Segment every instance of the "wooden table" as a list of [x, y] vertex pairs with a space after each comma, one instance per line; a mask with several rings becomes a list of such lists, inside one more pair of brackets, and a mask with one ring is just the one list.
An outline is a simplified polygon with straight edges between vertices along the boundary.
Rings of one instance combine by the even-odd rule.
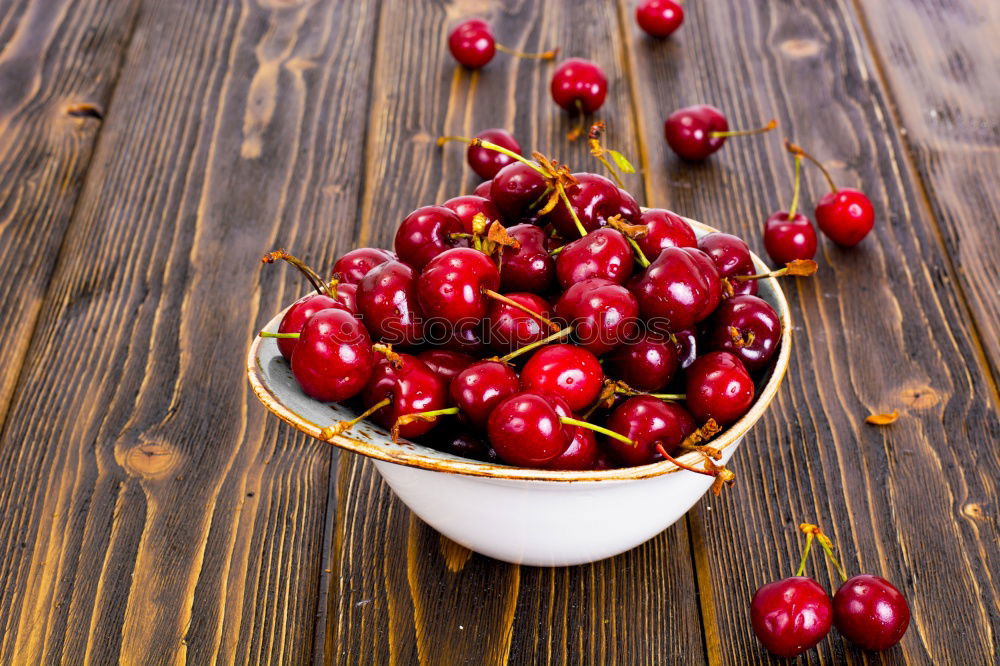
[[[810, 662], [984, 664], [998, 658], [1000, 555], [997, 532], [1000, 216], [1000, 4], [990, 0], [804, 0], [688, 2], [684, 27], [668, 42], [650, 41], [634, 25], [631, 0], [554, 2], [305, 1], [8, 0], [0, 4], [0, 368], [0, 663], [301, 663], [312, 659], [359, 663], [681, 663], [759, 663], [768, 659], [749, 629], [747, 605], [757, 586], [792, 572], [800, 551], [799, 520], [819, 521], [836, 541], [847, 570], [885, 575], [909, 597], [915, 617], [901, 646], [878, 656], [855, 651], [835, 633], [809, 655]], [[242, 357], [259, 326], [306, 288], [292, 270], [260, 266], [263, 251], [288, 246], [321, 267], [359, 243], [389, 246], [396, 224], [411, 209], [469, 191], [476, 183], [458, 146], [438, 150], [435, 137], [506, 126], [525, 144], [581, 168], [598, 169], [583, 143], [564, 140], [569, 122], [547, 95], [552, 65], [500, 56], [479, 74], [458, 69], [444, 47], [449, 24], [474, 13], [487, 15], [505, 44], [530, 50], [559, 45], [565, 55], [594, 58], [609, 74], [608, 143], [632, 158], [641, 172], [628, 180], [641, 203], [669, 208], [746, 237], [761, 250], [761, 221], [790, 198], [792, 165], [780, 141], [788, 135], [820, 157], [843, 185], [861, 186], [875, 202], [878, 218], [873, 234], [853, 251], [821, 242], [818, 276], [787, 283], [796, 329], [793, 360], [779, 397], [734, 458], [739, 483], [719, 498], [707, 497], [682, 521], [635, 551], [589, 566], [542, 570], [498, 563], [446, 542], [398, 503], [367, 461], [304, 438], [266, 413], [247, 390]], [[696, 101], [714, 103], [739, 127], [778, 118], [778, 133], [731, 142], [703, 166], [680, 164], [662, 140], [662, 122], [670, 110]], [[804, 198], [813, 203], [826, 190], [818, 171], [805, 170]], [[896, 408], [902, 415], [892, 427], [866, 426], [864, 416]], [[817, 559], [812, 570], [823, 585], [835, 586], [835, 574]]]

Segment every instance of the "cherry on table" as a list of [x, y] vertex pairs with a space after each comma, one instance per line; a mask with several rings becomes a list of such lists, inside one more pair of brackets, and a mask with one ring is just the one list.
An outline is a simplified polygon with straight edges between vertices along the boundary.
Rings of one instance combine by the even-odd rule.
[[491, 61], [497, 50], [517, 57], [550, 60], [555, 57], [557, 51], [553, 50], [537, 53], [528, 53], [517, 51], [496, 42], [490, 25], [482, 19], [473, 18], [464, 20], [455, 26], [449, 34], [448, 41], [449, 49], [455, 59], [466, 68], [474, 70], [481, 68]]
[[499, 211], [490, 199], [475, 195], [462, 195], [445, 201], [442, 205], [454, 211], [462, 222], [465, 233], [473, 234], [474, 230], [473, 220], [478, 214], [482, 214], [490, 222], [502, 219]]
[[342, 308], [327, 308], [317, 312], [305, 322], [291, 356], [291, 371], [306, 395], [323, 402], [338, 402], [353, 397], [363, 390], [373, 373], [375, 362], [371, 341], [367, 330], [353, 315]]
[[439, 375], [418, 358], [409, 354], [392, 352], [376, 362], [368, 383], [365, 387], [362, 396], [365, 407], [370, 409], [385, 401], [389, 401], [369, 415], [372, 420], [385, 428], [393, 428], [394, 434], [406, 438], [418, 437], [430, 431], [437, 423], [433, 420], [416, 420], [401, 425], [397, 423], [403, 415], [447, 409], [447, 388]]
[[417, 299], [416, 286], [416, 273], [412, 267], [397, 260], [390, 260], [378, 266], [365, 275], [358, 287], [357, 304], [360, 317], [374, 338], [386, 343], [413, 346], [422, 341], [423, 315]]
[[504, 247], [502, 256], [501, 285], [506, 291], [544, 293], [553, 287], [556, 273], [555, 261], [549, 252], [548, 244], [549, 240], [543, 230], [536, 226], [528, 224], [519, 224], [508, 229], [507, 233], [519, 243], [519, 248]]
[[[467, 147], [467, 161], [472, 170], [484, 180], [491, 180], [502, 168], [517, 161], [512, 157], [503, 153], [472, 144]], [[481, 139], [500, 146], [518, 154], [522, 153], [521, 146], [511, 134], [506, 130], [498, 128], [491, 128], [478, 133], [475, 138]]]
[[430, 319], [438, 318], [458, 329], [468, 328], [480, 322], [486, 315], [489, 300], [484, 290], [496, 290], [499, 286], [500, 276], [496, 266], [491, 259], [480, 251], [469, 248], [453, 248], [438, 255], [427, 263], [416, 282], [418, 301], [425, 316]]
[[420, 271], [429, 261], [446, 250], [457, 247], [465, 247], [469, 245], [468, 239], [457, 235], [465, 233], [464, 224], [455, 211], [445, 206], [423, 206], [411, 213], [402, 221], [395, 236], [394, 245], [399, 260]]
[[621, 232], [610, 228], [601, 228], [590, 232], [584, 237], [576, 240], [564, 246], [556, 258], [556, 275], [561, 286], [566, 289], [577, 283], [590, 278], [603, 278], [622, 285], [632, 276], [634, 265], [632, 249]]
[[518, 374], [509, 365], [496, 361], [480, 361], [471, 365], [456, 376], [449, 386], [449, 394], [452, 402], [459, 410], [460, 415], [475, 428], [484, 429], [492, 411], [498, 403], [520, 390]]
[[[727, 233], [717, 232], [710, 232], [697, 240], [697, 247], [707, 254], [714, 262], [722, 278], [730, 278], [740, 275], [756, 275], [756, 269], [748, 246], [745, 241], [736, 236]], [[758, 284], [756, 280], [741, 281], [729, 280], [735, 295], [745, 294], [756, 295], [758, 291]]]
[[722, 293], [721, 279], [714, 263], [705, 253], [695, 248], [683, 248], [669, 247], [662, 250], [659, 255], [631, 287], [644, 318], [658, 327], [664, 326], [670, 331], [688, 328], [709, 316], [721, 301]]
[[751, 623], [754, 633], [764, 646], [775, 655], [788, 658], [794, 657], [813, 647], [829, 633], [833, 615], [833, 607], [829, 596], [815, 580], [802, 576], [794, 576], [762, 586], [755, 592], [750, 606]]
[[730, 131], [727, 119], [721, 110], [710, 105], [698, 104], [679, 109], [670, 114], [665, 122], [664, 130], [667, 143], [674, 152], [683, 159], [690, 161], [702, 161], [721, 148], [728, 137], [749, 135], [769, 131], [778, 125], [773, 120], [761, 128], [749, 130]]
[[632, 387], [644, 391], [655, 392], [664, 389], [671, 382], [680, 366], [680, 360], [677, 346], [673, 341], [654, 332], [646, 331], [638, 340], [621, 345], [609, 353], [605, 360], [604, 367], [608, 375], [621, 380]]
[[[618, 187], [613, 181], [598, 174], [582, 172], [571, 174], [577, 182], [565, 188], [565, 192], [585, 232], [590, 232], [602, 227], [612, 216], [619, 215], [625, 223], [632, 223], [642, 215], [639, 206], [631, 195]], [[564, 201], [560, 201], [546, 218], [565, 238], [576, 238], [582, 235]]]
[[659, 38], [665, 38], [678, 29], [683, 22], [684, 14], [682, 6], [675, 0], [645, 0], [636, 7], [636, 22], [648, 35]]
[[811, 222], [797, 211], [800, 192], [802, 154], [794, 153], [794, 180], [792, 200], [788, 210], [775, 212], [765, 220], [763, 237], [765, 248], [772, 261], [782, 265], [797, 260], [811, 260], [815, 255], [817, 247], [817, 237]]
[[641, 395], [628, 398], [613, 411], [607, 422], [607, 428], [631, 440], [630, 444], [608, 437], [605, 444], [624, 465], [644, 465], [663, 459], [656, 449], [656, 444], [660, 444], [669, 451], [677, 448], [696, 428], [696, 423], [690, 413], [676, 402], [669, 402], [650, 396]]
[[599, 395], [603, 384], [604, 374], [598, 359], [590, 352], [579, 346], [567, 344], [553, 344], [544, 347], [535, 352], [522, 369], [521, 376], [522, 387], [526, 390], [561, 397], [568, 403], [571, 410], [577, 412], [584, 410], [595, 402]]
[[[488, 344], [499, 353], [508, 353], [543, 339], [552, 332], [552, 328], [543, 321], [551, 318], [551, 306], [546, 300], [536, 294], [527, 292], [510, 292], [502, 295], [520, 306], [519, 307], [494, 299], [490, 304], [486, 318]], [[534, 315], [524, 311], [529, 309]]]
[[700, 423], [712, 419], [721, 425], [727, 425], [736, 421], [745, 414], [752, 404], [755, 393], [755, 384], [740, 359], [728, 352], [714, 351], [697, 358], [686, 370], [686, 403], [688, 408]]
[[574, 337], [578, 345], [595, 355], [600, 355], [622, 344], [637, 339], [640, 330], [638, 320], [639, 308], [635, 296], [622, 285], [600, 278], [591, 278], [572, 285], [561, 296], [554, 306], [556, 316], [574, 329]]
[[833, 598], [833, 620], [836, 627], [847, 640], [866, 650], [878, 651], [887, 649], [897, 644], [905, 633], [910, 621], [910, 610], [905, 598], [891, 583], [883, 578], [868, 574], [862, 574], [853, 577], [842, 584]]
[[647, 259], [653, 261], [657, 258], [662, 250], [668, 247], [698, 247], [698, 239], [691, 226], [679, 216], [672, 212], [664, 209], [647, 209], [642, 212], [636, 223], [646, 226], [646, 233], [637, 239], [637, 243]]
[[757, 372], [767, 367], [777, 350], [782, 334], [780, 318], [772, 306], [762, 299], [751, 295], [738, 295], [723, 301], [710, 319], [706, 334], [707, 347], [712, 350], [729, 352], [739, 358], [750, 372]]
[[607, 92], [607, 79], [603, 71], [596, 63], [580, 58], [571, 58], [562, 62], [555, 71], [550, 82], [550, 92], [554, 101], [563, 108], [579, 116], [577, 123], [567, 136], [571, 141], [577, 138], [584, 132], [583, 115], [596, 112], [604, 103]]
[[332, 270], [333, 276], [338, 279], [340, 284], [357, 284], [374, 268], [386, 262], [397, 258], [394, 253], [378, 248], [362, 247], [351, 250], [340, 257], [335, 263]]
[[564, 426], [551, 400], [537, 392], [525, 391], [508, 397], [496, 405], [489, 417], [487, 424], [488, 438], [500, 459], [511, 464], [528, 467], [543, 465], [555, 459], [566, 450], [574, 436], [573, 428]]

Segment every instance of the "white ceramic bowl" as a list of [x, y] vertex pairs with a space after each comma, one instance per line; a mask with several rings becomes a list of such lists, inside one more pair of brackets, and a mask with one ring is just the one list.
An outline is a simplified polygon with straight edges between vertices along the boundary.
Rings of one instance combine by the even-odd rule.
[[[683, 516], [710, 488], [713, 478], [683, 470], [668, 461], [636, 467], [599, 471], [554, 471], [520, 468], [473, 461], [403, 440], [395, 445], [386, 430], [364, 421], [346, 434], [332, 438], [329, 443], [371, 458], [378, 471], [401, 500], [419, 517], [452, 540], [475, 551], [507, 562], [540, 566], [562, 566], [592, 562], [624, 552], [652, 538]], [[297, 429], [321, 440], [321, 428], [355, 416], [343, 406], [318, 402], [302, 394], [274, 340], [257, 338], [248, 352], [248, 377], [256, 395], [269, 410]], [[775, 396], [789, 362], [791, 337], [788, 305], [775, 279], [760, 280], [759, 296], [768, 301], [780, 315], [783, 335], [772, 370], [758, 386], [757, 399], [747, 414], [711, 441], [722, 452], [722, 462], [728, 462], [746, 431], [756, 423]], [[683, 462], [700, 468], [703, 464], [700, 454], [693, 452], [679, 458]], [[699, 237], [715, 229], [688, 219]], [[264, 330], [276, 331], [283, 312], [270, 321]], [[768, 268], [757, 256], [752, 257], [762, 273]]]

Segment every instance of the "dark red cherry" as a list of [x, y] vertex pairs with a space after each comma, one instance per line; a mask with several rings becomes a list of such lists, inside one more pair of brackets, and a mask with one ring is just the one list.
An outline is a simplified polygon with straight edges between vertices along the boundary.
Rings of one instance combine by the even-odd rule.
[[665, 401], [649, 396], [635, 396], [627, 399], [613, 411], [607, 422], [607, 428], [627, 437], [633, 442], [634, 446], [610, 437], [606, 438], [605, 445], [619, 461], [628, 466], [649, 464], [663, 459], [656, 449], [656, 444], [661, 444], [669, 452], [677, 448], [696, 428], [696, 423], [690, 414], [679, 404]]
[[696, 359], [686, 370], [686, 405], [699, 423], [713, 418], [719, 425], [724, 426], [735, 422], [747, 412], [753, 402], [755, 391], [754, 383], [741, 361], [731, 353], [717, 351], [706, 354]]
[[473, 356], [460, 352], [442, 349], [430, 349], [419, 353], [417, 357], [421, 360], [436, 374], [440, 377], [446, 386], [450, 386], [451, 382], [460, 372], [477, 361]]
[[503, 249], [501, 273], [501, 285], [505, 291], [525, 291], [544, 294], [554, 286], [555, 278], [555, 261], [549, 254], [549, 239], [541, 228], [528, 224], [520, 224], [507, 229], [508, 234], [520, 243], [520, 248], [514, 249], [508, 247]]
[[645, 0], [636, 7], [636, 19], [638, 24], [645, 32], [654, 37], [664, 38], [670, 35], [683, 23], [684, 13], [682, 6], [674, 0]]
[[525, 390], [552, 395], [563, 398], [574, 412], [582, 411], [594, 403], [601, 391], [604, 375], [600, 363], [592, 353], [579, 346], [567, 344], [554, 344], [539, 349], [527, 362], [521, 372], [522, 386]]
[[559, 282], [564, 289], [589, 278], [603, 278], [622, 285], [631, 277], [634, 265], [632, 250], [622, 233], [614, 229], [602, 228], [591, 232], [586, 236], [566, 245], [556, 258], [556, 272]]
[[410, 213], [400, 224], [395, 237], [394, 246], [400, 260], [419, 271], [434, 257], [451, 248], [469, 246], [468, 239], [453, 236], [465, 232], [464, 224], [455, 211], [443, 206], [424, 206]]
[[357, 296], [358, 285], [354, 284], [349, 284], [341, 283], [334, 286], [331, 292], [335, 295], [333, 299], [354, 315], [358, 315]]
[[755, 296], [741, 295], [724, 300], [717, 309], [709, 321], [706, 334], [707, 348], [714, 351], [727, 351], [739, 358], [750, 372], [759, 371], [767, 367], [777, 350], [781, 336], [781, 322], [777, 313], [769, 303]]
[[[499, 171], [506, 166], [517, 160], [501, 152], [470, 144], [467, 150], [467, 160], [469, 165], [475, 173], [485, 180], [494, 178]], [[477, 134], [476, 138], [498, 145], [520, 155], [522, 151], [521, 146], [509, 132], [503, 129], [487, 129]]]
[[404, 345], [418, 345], [422, 338], [423, 314], [417, 301], [416, 284], [416, 274], [412, 267], [392, 259], [376, 267], [365, 276], [357, 288], [357, 304], [360, 317], [374, 338], [386, 343]]
[[544, 204], [543, 196], [548, 186], [544, 177], [529, 166], [521, 162], [514, 162], [500, 170], [492, 180], [489, 196], [506, 220], [517, 220], [529, 216], [530, 211]]
[[681, 369], [687, 369], [694, 361], [702, 350], [703, 352], [701, 341], [697, 331], [693, 328], [689, 328], [669, 333], [670, 339], [674, 344], [676, 348]]
[[463, 195], [444, 202], [443, 206], [454, 211], [462, 222], [464, 231], [468, 233], [473, 233], [473, 220], [477, 214], [483, 213], [488, 222], [496, 221], [502, 219], [499, 211], [489, 199], [474, 195]]
[[[619, 188], [610, 180], [600, 175], [591, 173], [576, 173], [572, 175], [578, 182], [566, 188], [566, 194], [586, 232], [593, 231], [606, 224], [607, 219], [616, 215], [621, 215], [624, 222], [631, 223], [639, 218], [641, 213], [638, 205], [630, 195]], [[564, 202], [560, 201], [547, 217], [560, 234], [567, 238], [579, 238], [581, 234]]]
[[795, 260], [812, 259], [815, 255], [817, 247], [817, 236], [811, 222], [800, 213], [796, 213], [790, 220], [787, 211], [780, 211], [771, 215], [765, 222], [763, 238], [766, 251], [770, 257], [776, 264], [783, 265]]
[[463, 66], [470, 69], [478, 69], [489, 63], [496, 51], [495, 39], [488, 23], [480, 19], [468, 19], [461, 22], [453, 28], [448, 37], [448, 43], [449, 49], [455, 59]]
[[662, 250], [668, 247], [698, 247], [698, 240], [691, 226], [679, 216], [672, 212], [664, 209], [648, 209], [643, 211], [636, 223], [647, 226], [646, 234], [637, 239], [637, 243], [648, 260], [652, 261], [656, 259]]
[[495, 361], [480, 361], [471, 365], [460, 373], [450, 384], [449, 393], [452, 403], [458, 407], [463, 418], [475, 428], [484, 429], [491, 412], [499, 402], [520, 390], [518, 374], [508, 365]]
[[[502, 354], [508, 353], [544, 338], [553, 332], [549, 327], [525, 311], [498, 300], [493, 300], [490, 304], [487, 315], [488, 342], [493, 349]], [[525, 292], [511, 292], [503, 295], [547, 319], [551, 319], [551, 308], [548, 302], [536, 294]]]
[[396, 255], [389, 251], [377, 248], [363, 247], [349, 251], [335, 262], [332, 273], [342, 284], [359, 284], [364, 276], [374, 268], [388, 261], [396, 259]]
[[795, 576], [764, 585], [755, 592], [750, 607], [751, 624], [755, 635], [768, 650], [778, 656], [788, 658], [796, 656], [812, 648], [827, 635], [830, 630], [833, 610], [829, 596], [815, 580], [801, 576]]
[[478, 196], [485, 198], [489, 198], [492, 185], [492, 179], [483, 182], [476, 186], [473, 191], [473, 195]]
[[637, 341], [618, 346], [605, 359], [604, 367], [607, 374], [623, 381], [635, 389], [651, 392], [661, 391], [671, 382], [680, 366], [677, 345], [669, 339], [652, 332], [645, 332]]
[[719, 303], [722, 295], [721, 280], [714, 263], [705, 253], [695, 248], [665, 248], [635, 283], [633, 291], [637, 299], [641, 313], [651, 327], [658, 331], [665, 327], [670, 331], [688, 328], [709, 316]]
[[841, 188], [836, 191], [828, 193], [821, 198], [815, 209], [816, 222], [823, 233], [837, 244], [846, 247], [854, 247], [872, 230], [874, 223], [874, 209], [871, 202], [865, 194], [853, 188]]
[[726, 136], [713, 136], [712, 132], [726, 132], [729, 128], [728, 122], [724, 114], [718, 109], [710, 105], [700, 104], [675, 110], [665, 121], [665, 133], [666, 141], [674, 152], [682, 158], [689, 161], [702, 161], [723, 146]]
[[457, 329], [469, 328], [479, 323], [486, 315], [489, 300], [484, 293], [485, 289], [494, 290], [499, 288], [500, 277], [496, 265], [488, 256], [477, 250], [469, 248], [454, 248], [444, 252], [429, 261], [417, 280], [417, 296], [424, 315], [430, 320], [436, 318], [442, 319]]
[[[330, 308], [339, 309], [344, 309], [344, 305], [325, 294], [312, 293], [301, 298], [288, 308], [279, 325], [278, 333], [300, 333], [308, 320], [319, 311]], [[299, 340], [295, 338], [278, 338], [277, 342], [278, 348], [283, 357], [287, 360], [291, 359], [293, 351]]]
[[887, 649], [897, 644], [905, 633], [910, 621], [910, 609], [903, 595], [888, 581], [883, 578], [868, 574], [860, 574], [846, 581], [838, 590], [833, 599], [833, 622], [842, 635], [849, 641], [866, 650], [878, 651]]
[[375, 360], [369, 335], [362, 324], [350, 313], [341, 308], [328, 308], [316, 312], [303, 326], [291, 359], [291, 371], [305, 394], [321, 402], [338, 402], [353, 397], [363, 390], [372, 374]]
[[554, 309], [556, 316], [574, 328], [573, 337], [580, 346], [596, 355], [602, 354], [620, 345], [637, 339], [639, 332], [638, 316], [639, 310], [635, 297], [624, 286], [599, 278], [593, 278], [574, 284], [566, 290], [556, 303]]
[[428, 344], [438, 344], [444, 349], [463, 353], [478, 357], [484, 356], [488, 348], [483, 339], [481, 325], [473, 325], [462, 327], [457, 327], [442, 319], [428, 319], [424, 327], [424, 341]]
[[[711, 258], [715, 264], [722, 278], [731, 278], [741, 275], [753, 275], [757, 272], [753, 262], [749, 248], [743, 240], [733, 235], [720, 232], [712, 232], [698, 239], [697, 246]], [[756, 295], [758, 290], [758, 280], [742, 281], [730, 280], [734, 293], [738, 295], [743, 294]]]
[[454, 455], [484, 462], [497, 462], [497, 457], [496, 452], [482, 439], [467, 432], [462, 431], [449, 436], [444, 450]]
[[488, 420], [487, 429], [489, 441], [501, 459], [510, 464], [528, 467], [543, 465], [557, 458], [566, 450], [573, 438], [575, 428], [563, 426], [551, 400], [542, 395], [530, 392], [521, 392], [513, 395], [500, 402], [493, 410]]
[[571, 471], [590, 470], [595, 469], [601, 452], [598, 446], [596, 437], [593, 431], [586, 428], [578, 427], [573, 428], [574, 436], [567, 449], [559, 456], [545, 465], [546, 469]]
[[[400, 416], [447, 408], [447, 388], [441, 378], [421, 360], [409, 354], [393, 354], [393, 359], [382, 358], [376, 364], [362, 397], [365, 408], [370, 408], [386, 398], [390, 399], [390, 403], [371, 414], [371, 420], [386, 428], [392, 428]], [[437, 421], [414, 420], [399, 427], [399, 436], [406, 438], [418, 437], [429, 431], [436, 425]]]
[[594, 63], [580, 58], [571, 58], [562, 62], [556, 69], [550, 82], [550, 91], [555, 102], [564, 109], [571, 111], [582, 110], [583, 113], [593, 113], [601, 107], [607, 94], [607, 79], [602, 69]]

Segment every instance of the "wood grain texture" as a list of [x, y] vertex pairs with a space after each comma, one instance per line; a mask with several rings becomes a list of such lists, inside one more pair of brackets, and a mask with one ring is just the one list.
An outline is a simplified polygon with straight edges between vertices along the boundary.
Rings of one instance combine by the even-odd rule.
[[[329, 659], [346, 663], [487, 663], [576, 662], [600, 664], [704, 660], [695, 577], [685, 525], [681, 523], [626, 556], [587, 566], [553, 570], [511, 566], [472, 554], [440, 537], [395, 499], [370, 464], [354, 456], [342, 456], [338, 478], [336, 590], [331, 592]], [[608, 144], [633, 157], [637, 150], [630, 86], [626, 84], [623, 47], [616, 6], [598, 1], [574, 3], [451, 3], [390, 1], [383, 3], [375, 68], [360, 241], [390, 248], [397, 222], [414, 208], [470, 192], [478, 181], [467, 167], [462, 146], [434, 147], [433, 139], [442, 134], [471, 135], [490, 126], [510, 128], [526, 150], [537, 149], [582, 171], [599, 169], [584, 141], [566, 142], [571, 121], [551, 100], [547, 87], [554, 65], [499, 55], [486, 68], [474, 74], [456, 67], [445, 47], [447, 31], [460, 18], [483, 14], [490, 19], [499, 42], [531, 52], [560, 44], [563, 57], [584, 56], [602, 63], [611, 82], [608, 102], [598, 115], [609, 124]], [[634, 190], [642, 192], [641, 177], [632, 177]]]
[[[900, 647], [877, 656], [856, 651], [835, 634], [808, 657], [815, 663], [987, 663], [996, 656], [998, 587], [989, 562], [1000, 559], [995, 528], [999, 424], [988, 369], [980, 361], [970, 317], [955, 288], [955, 277], [893, 127], [888, 98], [878, 82], [857, 16], [850, 2], [689, 3], [684, 27], [668, 42], [653, 42], [631, 27], [627, 32], [635, 87], [649, 97], [640, 109], [651, 201], [746, 237], [759, 249], [762, 221], [771, 211], [786, 207], [791, 190], [791, 161], [780, 145], [783, 133], [829, 163], [843, 185], [861, 185], [873, 198], [879, 216], [874, 233], [851, 252], [822, 242], [816, 278], [787, 283], [797, 338], [786, 384], [765, 419], [748, 435], [733, 464], [740, 480], [728, 497], [704, 500], [691, 514], [697, 567], [712, 572], [714, 614], [704, 616], [709, 657], [723, 663], [758, 663], [768, 658], [749, 630], [748, 603], [756, 587], [793, 572], [802, 541], [795, 527], [801, 520], [820, 521], [837, 542], [848, 571], [878, 573], [895, 582], [911, 602], [915, 618]], [[670, 154], [659, 133], [668, 110], [701, 101], [726, 109], [732, 126], [751, 127], [773, 116], [782, 124], [777, 134], [731, 141], [705, 165], [685, 165]], [[863, 424], [866, 415], [895, 408], [904, 414], [896, 425], [880, 429]], [[805, 201], [812, 202], [825, 191], [820, 174], [806, 170]], [[823, 584], [835, 585], [829, 569], [816, 561], [812, 569]]]
[[324, 573], [332, 452], [269, 418], [246, 388], [244, 351], [260, 325], [305, 289], [300, 278], [280, 267], [262, 268], [259, 255], [275, 246], [307, 249], [306, 257], [322, 267], [351, 239], [361, 182], [358, 171], [363, 137], [375, 15], [369, 4], [276, 2], [144, 3], [112, 104], [39, 319], [0, 445], [0, 563], [0, 661], [7, 663], [169, 663], [302, 662], [312, 651]]

